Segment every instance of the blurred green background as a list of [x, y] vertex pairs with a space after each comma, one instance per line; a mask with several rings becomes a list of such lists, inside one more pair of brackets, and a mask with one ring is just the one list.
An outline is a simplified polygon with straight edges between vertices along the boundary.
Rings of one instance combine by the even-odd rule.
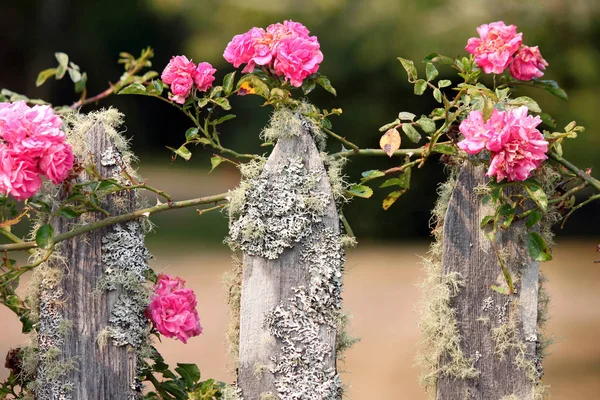
[[[415, 97], [396, 56], [419, 60], [433, 51], [452, 56], [465, 54], [464, 46], [479, 24], [500, 20], [517, 25], [524, 35], [524, 43], [539, 46], [549, 65], [545, 77], [559, 82], [568, 92], [570, 100], [567, 104], [541, 91], [522, 90], [520, 94], [535, 95], [544, 110], [554, 116], [562, 127], [572, 120], [587, 127], [586, 133], [566, 146], [566, 155], [580, 166], [600, 168], [599, 106], [600, 78], [596, 68], [600, 63], [600, 3], [596, 0], [506, 0], [501, 2], [482, 0], [307, 0], [303, 1], [118, 0], [25, 0], [2, 5], [3, 28], [0, 32], [0, 86], [59, 104], [75, 101], [70, 81], [51, 81], [37, 89], [34, 84], [38, 71], [55, 65], [53, 52], [64, 51], [89, 74], [89, 94], [98, 93], [120, 77], [121, 67], [116, 62], [120, 50], [136, 54], [146, 45], [155, 48], [154, 68], [160, 72], [172, 55], [185, 54], [196, 62], [208, 61], [218, 69], [218, 79], [232, 70], [221, 55], [231, 37], [250, 28], [290, 19], [302, 22], [319, 38], [325, 58], [320, 71], [331, 79], [338, 92], [337, 99], [320, 89], [310, 94], [311, 101], [324, 108], [341, 107], [345, 114], [334, 120], [334, 130], [363, 147], [378, 147], [378, 127], [394, 119], [399, 111], [426, 113], [437, 105], [430, 96]], [[413, 189], [387, 212], [379, 207], [386, 193], [380, 189], [370, 201], [358, 199], [348, 206], [346, 213], [359, 239], [372, 240], [427, 237], [429, 212], [435, 199], [436, 184], [443, 178], [443, 168], [434, 160], [413, 175]], [[127, 134], [133, 137], [133, 145], [143, 164], [175, 169], [204, 170], [209, 166], [209, 153], [198, 148], [190, 162], [178, 160], [175, 166], [169, 166], [169, 153], [164, 146], [178, 146], [188, 125], [184, 116], [168, 105], [149, 98], [122, 96], [103, 100], [98, 106], [114, 105], [125, 113]], [[239, 117], [224, 126], [224, 142], [230, 147], [260, 152], [258, 135], [267, 121], [269, 108], [259, 108], [260, 100], [250, 96], [233, 100], [234, 112]], [[574, 215], [561, 234], [588, 236], [597, 232], [600, 205], [592, 204]], [[362, 170], [395, 166], [392, 159], [352, 159], [348, 166], [349, 180], [356, 180]], [[206, 236], [208, 240], [226, 232], [224, 219], [208, 217], [215, 225]], [[185, 233], [199, 225], [187, 219], [177, 222]], [[159, 225], [173, 223], [178, 218], [158, 217]], [[441, 69], [442, 78], [456, 79], [449, 69]], [[202, 180], [188, 183], [203, 187]]]

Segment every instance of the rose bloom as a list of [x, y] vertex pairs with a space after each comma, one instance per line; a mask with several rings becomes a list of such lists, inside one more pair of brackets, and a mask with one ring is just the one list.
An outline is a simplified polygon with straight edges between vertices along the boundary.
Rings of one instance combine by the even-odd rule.
[[540, 78], [545, 73], [541, 72], [549, 65], [543, 58], [537, 46], [533, 47], [523, 46], [516, 54], [510, 66], [510, 72], [513, 77], [520, 80], [528, 81], [534, 78]]
[[39, 165], [40, 172], [45, 175], [56, 185], [65, 180], [73, 166], [74, 158], [70, 144], [59, 144], [51, 147], [45, 151], [40, 160]]
[[197, 302], [196, 297], [192, 290], [183, 287], [184, 281], [178, 277], [173, 277], [164, 274], [160, 274], [155, 289], [155, 293], [147, 310], [147, 314], [154, 324], [157, 330], [163, 335], [170, 338], [175, 337], [185, 343], [191, 337], [201, 335], [202, 329], [196, 309]]
[[506, 69], [512, 60], [512, 57], [522, 44], [522, 33], [516, 33], [517, 26], [511, 25], [507, 26], [501, 21], [488, 24], [484, 24], [476, 28], [481, 38], [470, 38], [465, 49], [475, 56], [475, 61], [487, 74], [491, 73], [500, 74]]
[[490, 151], [491, 157], [490, 166], [487, 172], [487, 176], [496, 176], [497, 181], [501, 181], [505, 178], [509, 181], [521, 181], [526, 180], [534, 169], [538, 167], [547, 157], [548, 143], [536, 128], [541, 122], [539, 116], [533, 117], [528, 114], [528, 110], [525, 105], [507, 112], [495, 110], [489, 120], [484, 123], [483, 118], [480, 111], [471, 111], [467, 119], [463, 120], [459, 128], [465, 139], [457, 144], [460, 148], [471, 154], [476, 154], [485, 148]]
[[216, 70], [211, 64], [206, 62], [203, 62], [198, 64], [194, 74], [194, 82], [199, 92], [205, 92], [212, 87], [212, 84], [215, 79], [214, 74]]
[[[248, 73], [253, 71], [256, 64], [261, 65], [266, 65], [271, 61], [272, 57], [268, 48], [269, 41], [267, 37], [264, 29], [258, 28], [253, 28], [246, 33], [234, 36], [234, 37], [227, 46], [223, 54], [224, 58], [236, 68], [243, 64], [247, 64], [242, 73]], [[266, 46], [260, 47], [261, 43]], [[256, 46], [259, 47], [257, 52]]]
[[320, 64], [323, 60], [323, 55], [316, 37], [305, 38], [299, 37], [287, 37], [282, 40], [277, 47], [277, 55], [274, 64], [275, 73], [279, 76], [284, 76], [294, 87], [300, 87], [305, 78], [318, 71]]
[[189, 95], [193, 85], [196, 72], [196, 68], [195, 64], [184, 56], [174, 56], [162, 72], [161, 77], [162, 81], [170, 85], [172, 96], [169, 94], [169, 99], [179, 104], [183, 104]]
[[26, 154], [19, 154], [12, 150], [5, 144], [0, 144], [0, 190], [5, 194], [11, 194], [16, 200], [24, 200], [34, 195], [40, 188], [42, 184], [36, 164], [32, 159], [28, 158]]

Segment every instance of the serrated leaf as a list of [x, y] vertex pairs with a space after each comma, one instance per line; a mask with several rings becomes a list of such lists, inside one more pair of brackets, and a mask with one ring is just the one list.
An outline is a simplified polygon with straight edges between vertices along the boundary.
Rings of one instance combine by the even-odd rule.
[[46, 250], [52, 248], [53, 244], [54, 228], [49, 224], [44, 224], [37, 230], [36, 235], [36, 242], [39, 247]]
[[441, 80], [439, 81], [438, 82], [438, 88], [442, 88], [450, 86], [453, 83], [449, 80]]
[[437, 87], [435, 90], [434, 88], [433, 95], [434, 99], [439, 103], [442, 103], [442, 96], [441, 92]]
[[539, 113], [542, 111], [537, 102], [531, 98], [526, 96], [521, 96], [514, 99], [508, 101], [508, 105], [509, 104], [517, 106], [526, 106], [530, 112]]
[[401, 120], [397, 119], [396, 120], [390, 123], [386, 124], [379, 128], [380, 133], [381, 132], [384, 132], [394, 127], [400, 123], [400, 121]]
[[495, 217], [494, 215], [487, 215], [481, 220], [480, 225], [481, 230], [491, 222], [493, 222], [493, 221]]
[[400, 135], [397, 129], [393, 128], [387, 131], [380, 139], [379, 145], [382, 150], [390, 157], [392, 157], [394, 152], [399, 149], [401, 144], [401, 140]]
[[191, 141], [189, 140], [195, 139], [199, 137], [198, 132], [199, 132], [198, 128], [194, 127], [192, 127], [187, 130], [185, 134], [186, 141]]
[[36, 79], [36, 87], [38, 87], [44, 84], [46, 80], [53, 76], [55, 76], [56, 72], [56, 68], [51, 68], [44, 70], [39, 73]]
[[304, 95], [306, 95], [313, 91], [315, 89], [316, 85], [316, 84], [315, 80], [307, 78], [304, 82], [303, 82], [301, 87]]
[[400, 57], [398, 57], [398, 59], [405, 70], [407, 72], [408, 80], [411, 83], [415, 82], [418, 76], [417, 75], [417, 71], [412, 60], [405, 59]]
[[69, 58], [67, 54], [62, 52], [56, 52], [55, 55], [56, 60], [58, 61], [59, 65], [60, 66], [64, 67], [66, 69], [68, 66], [69, 62]]
[[209, 173], [213, 171], [216, 168], [224, 161], [223, 158], [217, 156], [213, 156], [212, 158], [211, 156], [211, 169], [209, 172]]
[[232, 114], [228, 114], [218, 119], [214, 122], [214, 125], [218, 125], [229, 120], [236, 118], [236, 115]]
[[553, 80], [535, 80], [535, 79], [531, 81], [534, 85], [543, 89], [549, 93], [555, 96], [564, 101], [567, 101], [568, 99], [567, 93]]
[[62, 65], [59, 65], [56, 69], [55, 77], [57, 81], [63, 78], [67, 71], [67, 67]]
[[144, 85], [138, 83], [134, 83], [125, 87], [118, 92], [119, 95], [129, 94], [146, 95], [147, 95], [145, 86], [142, 86]]
[[530, 256], [533, 260], [542, 262], [551, 260], [552, 256], [549, 249], [547, 245], [543, 239], [538, 233], [534, 232], [529, 232], [527, 239], [527, 244], [528, 252]]
[[68, 207], [65, 207], [57, 211], [57, 215], [58, 215], [65, 218], [72, 219], [79, 217], [79, 213], [73, 209]]
[[410, 187], [411, 171], [410, 167], [397, 177], [388, 179], [378, 187], [383, 188], [393, 186], [397, 186], [402, 189], [408, 190]]
[[235, 71], [225, 75], [223, 82], [223, 90], [225, 95], [229, 95], [233, 90], [233, 86], [235, 78], [236, 72], [237, 71]]
[[526, 227], [530, 229], [536, 225], [542, 218], [543, 217], [543, 213], [538, 210], [533, 210], [528, 216], [526, 220]]
[[361, 175], [362, 177], [361, 182], [365, 182], [369, 180], [375, 179], [379, 177], [385, 176], [385, 172], [378, 170], [367, 170], [369, 171], [364, 171]]
[[317, 78], [316, 82], [321, 86], [327, 91], [335, 96], [337, 96], [337, 92], [335, 88], [332, 86], [330, 80], [325, 76], [322, 75]]
[[427, 63], [426, 66], [426, 75], [427, 81], [431, 81], [435, 79], [438, 75], [439, 73], [437, 69], [434, 65], [433, 63]]
[[210, 99], [205, 97], [200, 99], [199, 100], [197, 104], [199, 108], [203, 108], [204, 107], [208, 104], [209, 100]]
[[451, 58], [446, 56], [441, 55], [437, 53], [432, 53], [430, 54], [424, 58], [423, 62], [427, 63], [428, 62], [443, 64], [448, 65], [454, 64], [454, 59]]
[[408, 112], [401, 112], [398, 114], [398, 118], [401, 120], [406, 121], [414, 121], [414, 120], [416, 117], [416, 115], [412, 113]]
[[527, 192], [531, 198], [538, 206], [544, 213], [547, 209], [548, 204], [548, 200], [546, 194], [539, 184], [532, 182], [525, 182], [525, 188]]
[[406, 190], [399, 190], [391, 192], [382, 202], [382, 207], [384, 210], [388, 210], [396, 201], [400, 196], [406, 192]]
[[73, 83], [76, 83], [81, 80], [82, 76], [82, 75], [80, 72], [80, 71], [70, 68], [68, 70], [69, 76]]
[[213, 102], [221, 107], [222, 109], [227, 110], [231, 110], [231, 106], [228, 99], [223, 97], [218, 97], [220, 98], [216, 98], [212, 99]]
[[437, 144], [433, 147], [433, 151], [437, 153], [451, 155], [456, 153], [457, 151], [455, 147], [451, 145], [443, 144]]
[[369, 198], [373, 195], [373, 191], [370, 187], [363, 185], [353, 185], [348, 189], [347, 188], [346, 193], [352, 196], [354, 196], [364, 198]]
[[419, 79], [415, 82], [414, 87], [414, 94], [418, 95], [422, 95], [425, 91], [427, 87], [427, 83], [426, 81], [422, 79]]
[[437, 128], [435, 123], [432, 119], [425, 117], [421, 117], [417, 122], [421, 128], [425, 133], [431, 133], [435, 132]]
[[191, 157], [192, 155], [189, 149], [188, 149], [184, 146], [182, 146], [177, 149], [170, 147], [167, 146], [167, 148], [174, 152], [177, 155], [183, 158], [184, 160], [188, 161]]
[[555, 119], [550, 115], [546, 113], [544, 113], [539, 114], [539, 115], [542, 120], [542, 122], [546, 124], [551, 127], [556, 128], [557, 124]]
[[402, 130], [413, 143], [417, 143], [421, 140], [421, 136], [419, 132], [410, 124], [402, 124]]

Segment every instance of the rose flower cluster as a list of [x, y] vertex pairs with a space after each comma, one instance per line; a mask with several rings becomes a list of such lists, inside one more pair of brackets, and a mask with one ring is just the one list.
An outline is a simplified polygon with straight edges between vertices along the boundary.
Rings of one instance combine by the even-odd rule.
[[40, 105], [29, 107], [23, 100], [12, 103], [0, 103], [0, 192], [5, 195], [9, 194], [18, 200], [23, 200], [35, 195], [42, 185], [41, 175], [48, 177], [54, 184], [58, 184], [65, 180], [73, 166], [74, 158], [70, 145], [65, 142], [65, 133], [61, 130], [62, 122], [61, 118], [56, 115], [50, 106]]
[[159, 274], [157, 283], [154, 288], [154, 293], [147, 311], [147, 315], [161, 334], [169, 338], [176, 337], [184, 343], [191, 337], [200, 335], [202, 331], [198, 314], [196, 310], [197, 303], [195, 293], [190, 289], [184, 288], [185, 281], [179, 277], [175, 277], [165, 274]]
[[271, 24], [266, 30], [259, 28], [253, 28], [244, 34], [236, 35], [227, 46], [223, 54], [224, 58], [236, 68], [243, 64], [247, 64], [241, 72], [246, 73], [252, 72], [256, 66], [266, 67], [269, 71], [277, 76], [282, 76], [295, 87], [300, 87], [304, 79], [318, 71], [320, 63], [324, 60], [317, 37], [309, 35], [309, 30], [300, 23], [289, 21], [282, 23]]
[[478, 66], [486, 73], [502, 74], [510, 65], [510, 73], [514, 78], [526, 81], [543, 76], [543, 72], [548, 64], [542, 57], [538, 47], [529, 47], [522, 44], [522, 33], [517, 33], [515, 25], [506, 25], [501, 21], [484, 24], [477, 28], [480, 38], [470, 38], [465, 49], [475, 56], [475, 60]]
[[458, 143], [459, 147], [470, 154], [476, 154], [486, 148], [491, 154], [490, 166], [487, 173], [488, 176], [496, 176], [498, 182], [506, 178], [510, 181], [522, 181], [527, 179], [533, 170], [539, 166], [547, 158], [546, 154], [549, 144], [536, 128], [541, 122], [540, 116], [533, 117], [528, 114], [526, 105], [506, 111], [499, 111], [495, 108], [490, 118], [485, 122], [481, 111], [471, 111], [467, 119], [463, 120], [459, 127], [460, 132], [464, 135], [465, 139]]
[[215, 79], [214, 74], [217, 71], [208, 62], [202, 62], [196, 66], [192, 61], [183, 56], [174, 56], [162, 72], [161, 76], [161, 80], [170, 86], [170, 90], [169, 99], [179, 104], [184, 104], [186, 100], [190, 95], [195, 84], [196, 89], [201, 92], [205, 92], [212, 87], [212, 84]]

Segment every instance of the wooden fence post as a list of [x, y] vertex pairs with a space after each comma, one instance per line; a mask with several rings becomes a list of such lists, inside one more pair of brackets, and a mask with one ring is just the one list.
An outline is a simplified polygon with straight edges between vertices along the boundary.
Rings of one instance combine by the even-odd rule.
[[[39, 363], [37, 373], [36, 399], [41, 400], [72, 399], [83, 400], [125, 400], [137, 398], [141, 393], [136, 377], [136, 351], [147, 336], [147, 323], [143, 315], [147, 293], [142, 289], [149, 256], [143, 242], [145, 236], [139, 221], [134, 221], [108, 227], [59, 243], [54, 255], [40, 272], [40, 317], [38, 335]], [[123, 161], [122, 149], [107, 132], [108, 127], [98, 120], [85, 134], [86, 153], [77, 156], [91, 158], [102, 178], [122, 178], [121, 168], [128, 163]], [[122, 191], [102, 199], [100, 206], [112, 214], [116, 214], [134, 210], [136, 201], [133, 191]], [[75, 224], [88, 223], [104, 218], [103, 213], [92, 213], [78, 219], [55, 218], [53, 223], [56, 235], [72, 229]]]
[[289, 125], [297, 128], [281, 132], [278, 141], [261, 174], [245, 182], [244, 204], [238, 219], [231, 220], [230, 237], [244, 251], [240, 320], [238, 385], [244, 400], [296, 399], [301, 400], [341, 399], [340, 381], [336, 368], [336, 330], [339, 322], [341, 302], [341, 274], [345, 257], [340, 240], [339, 218], [327, 173], [315, 143], [309, 123], [301, 117], [286, 110]]
[[[462, 284], [451, 302], [460, 338], [460, 348], [464, 357], [470, 359], [477, 372], [477, 376], [465, 379], [439, 372], [437, 387], [437, 400], [475, 399], [488, 400], [510, 399], [532, 400], [536, 391], [536, 384], [542, 376], [537, 326], [538, 304], [539, 264], [529, 258], [523, 235], [524, 227], [523, 221], [517, 221], [508, 229], [500, 232], [496, 242], [500, 253], [515, 281], [515, 295], [505, 295], [491, 289], [490, 285], [505, 285], [495, 248], [480, 227], [480, 223], [484, 216], [491, 214], [490, 206], [482, 205], [481, 196], [476, 194], [475, 188], [486, 182], [484, 167], [466, 163], [461, 169], [447, 209], [443, 227], [443, 248], [442, 259], [444, 276], [457, 271], [462, 278]], [[451, 354], [445, 354], [439, 362], [443, 365], [453, 362]]]

